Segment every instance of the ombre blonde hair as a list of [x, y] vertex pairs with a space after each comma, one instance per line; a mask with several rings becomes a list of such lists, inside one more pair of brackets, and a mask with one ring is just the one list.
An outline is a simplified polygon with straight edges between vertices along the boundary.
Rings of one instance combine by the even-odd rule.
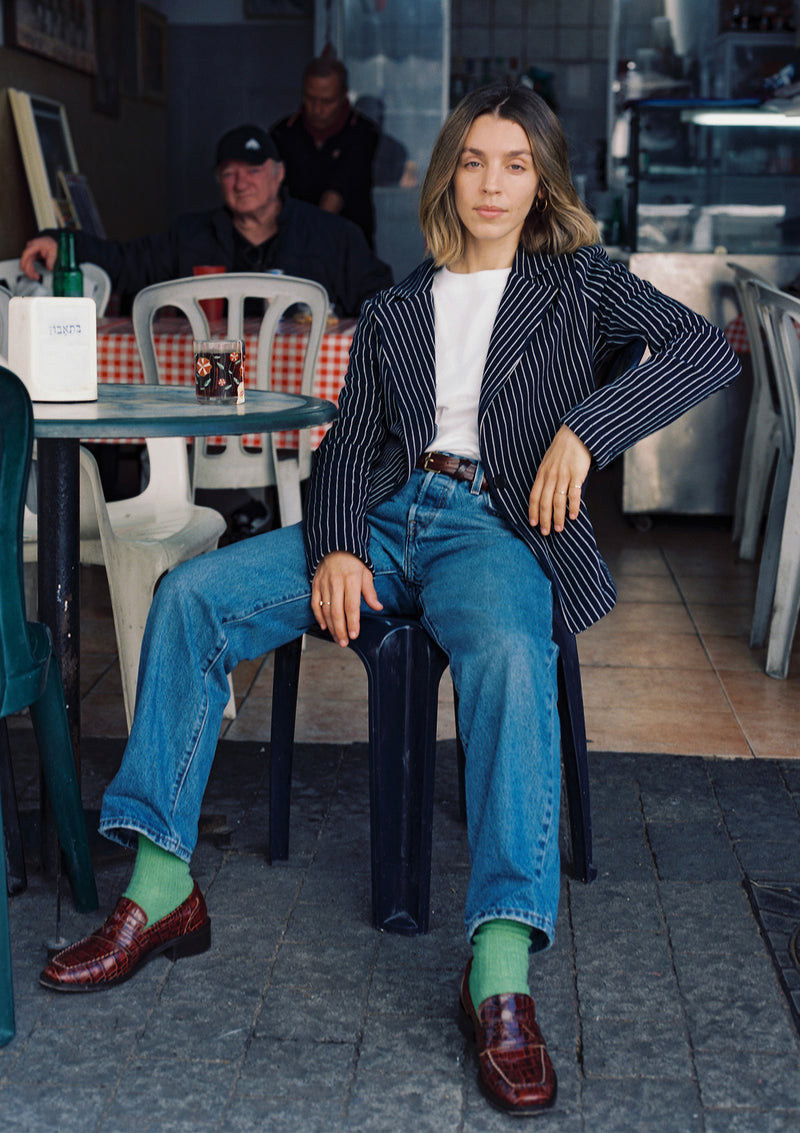
[[[558, 254], [576, 251], [579, 247], [599, 243], [600, 236], [597, 224], [578, 196], [572, 181], [566, 140], [559, 120], [543, 99], [525, 86], [497, 83], [474, 90], [462, 99], [443, 126], [435, 143], [420, 195], [419, 218], [428, 248], [437, 266], [450, 264], [459, 259], [465, 249], [464, 230], [456, 209], [453, 183], [470, 127], [479, 116], [492, 115], [515, 122], [523, 129], [529, 140], [534, 167], [540, 180], [537, 198], [526, 219], [521, 236], [521, 243], [525, 251]], [[540, 199], [548, 203], [542, 212], [536, 207]]]

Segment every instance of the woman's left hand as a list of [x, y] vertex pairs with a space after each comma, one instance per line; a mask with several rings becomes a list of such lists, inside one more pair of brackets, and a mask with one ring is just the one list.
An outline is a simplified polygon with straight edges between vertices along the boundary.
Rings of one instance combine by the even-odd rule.
[[538, 526], [542, 535], [549, 535], [551, 528], [558, 533], [564, 529], [567, 513], [572, 520], [578, 518], [582, 487], [591, 466], [591, 455], [588, 449], [574, 432], [566, 426], [562, 425], [544, 456], [538, 470], [529, 498], [529, 521], [532, 527]]

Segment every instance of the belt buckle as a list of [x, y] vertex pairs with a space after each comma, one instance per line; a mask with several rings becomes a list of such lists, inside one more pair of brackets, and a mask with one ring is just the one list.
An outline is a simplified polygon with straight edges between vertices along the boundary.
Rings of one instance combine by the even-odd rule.
[[432, 450], [426, 453], [424, 458], [422, 468], [427, 472], [434, 470], [432, 467], [430, 462], [433, 460], [436, 454]]

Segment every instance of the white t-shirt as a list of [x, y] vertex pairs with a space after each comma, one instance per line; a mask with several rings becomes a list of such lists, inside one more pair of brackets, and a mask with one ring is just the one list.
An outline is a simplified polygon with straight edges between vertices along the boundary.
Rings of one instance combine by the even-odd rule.
[[433, 290], [435, 321], [436, 409], [436, 434], [430, 449], [475, 459], [479, 458], [478, 409], [481, 386], [492, 329], [510, 268], [457, 274], [444, 267], [434, 277]]

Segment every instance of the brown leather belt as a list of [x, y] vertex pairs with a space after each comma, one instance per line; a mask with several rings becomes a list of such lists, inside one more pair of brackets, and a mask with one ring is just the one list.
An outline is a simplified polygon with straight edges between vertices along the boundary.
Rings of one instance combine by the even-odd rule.
[[[440, 473], [457, 480], [472, 484], [478, 467], [478, 462], [467, 459], [436, 452], [428, 452], [422, 454], [416, 462], [415, 468]], [[488, 484], [485, 477], [481, 485], [481, 490], [488, 490]]]

